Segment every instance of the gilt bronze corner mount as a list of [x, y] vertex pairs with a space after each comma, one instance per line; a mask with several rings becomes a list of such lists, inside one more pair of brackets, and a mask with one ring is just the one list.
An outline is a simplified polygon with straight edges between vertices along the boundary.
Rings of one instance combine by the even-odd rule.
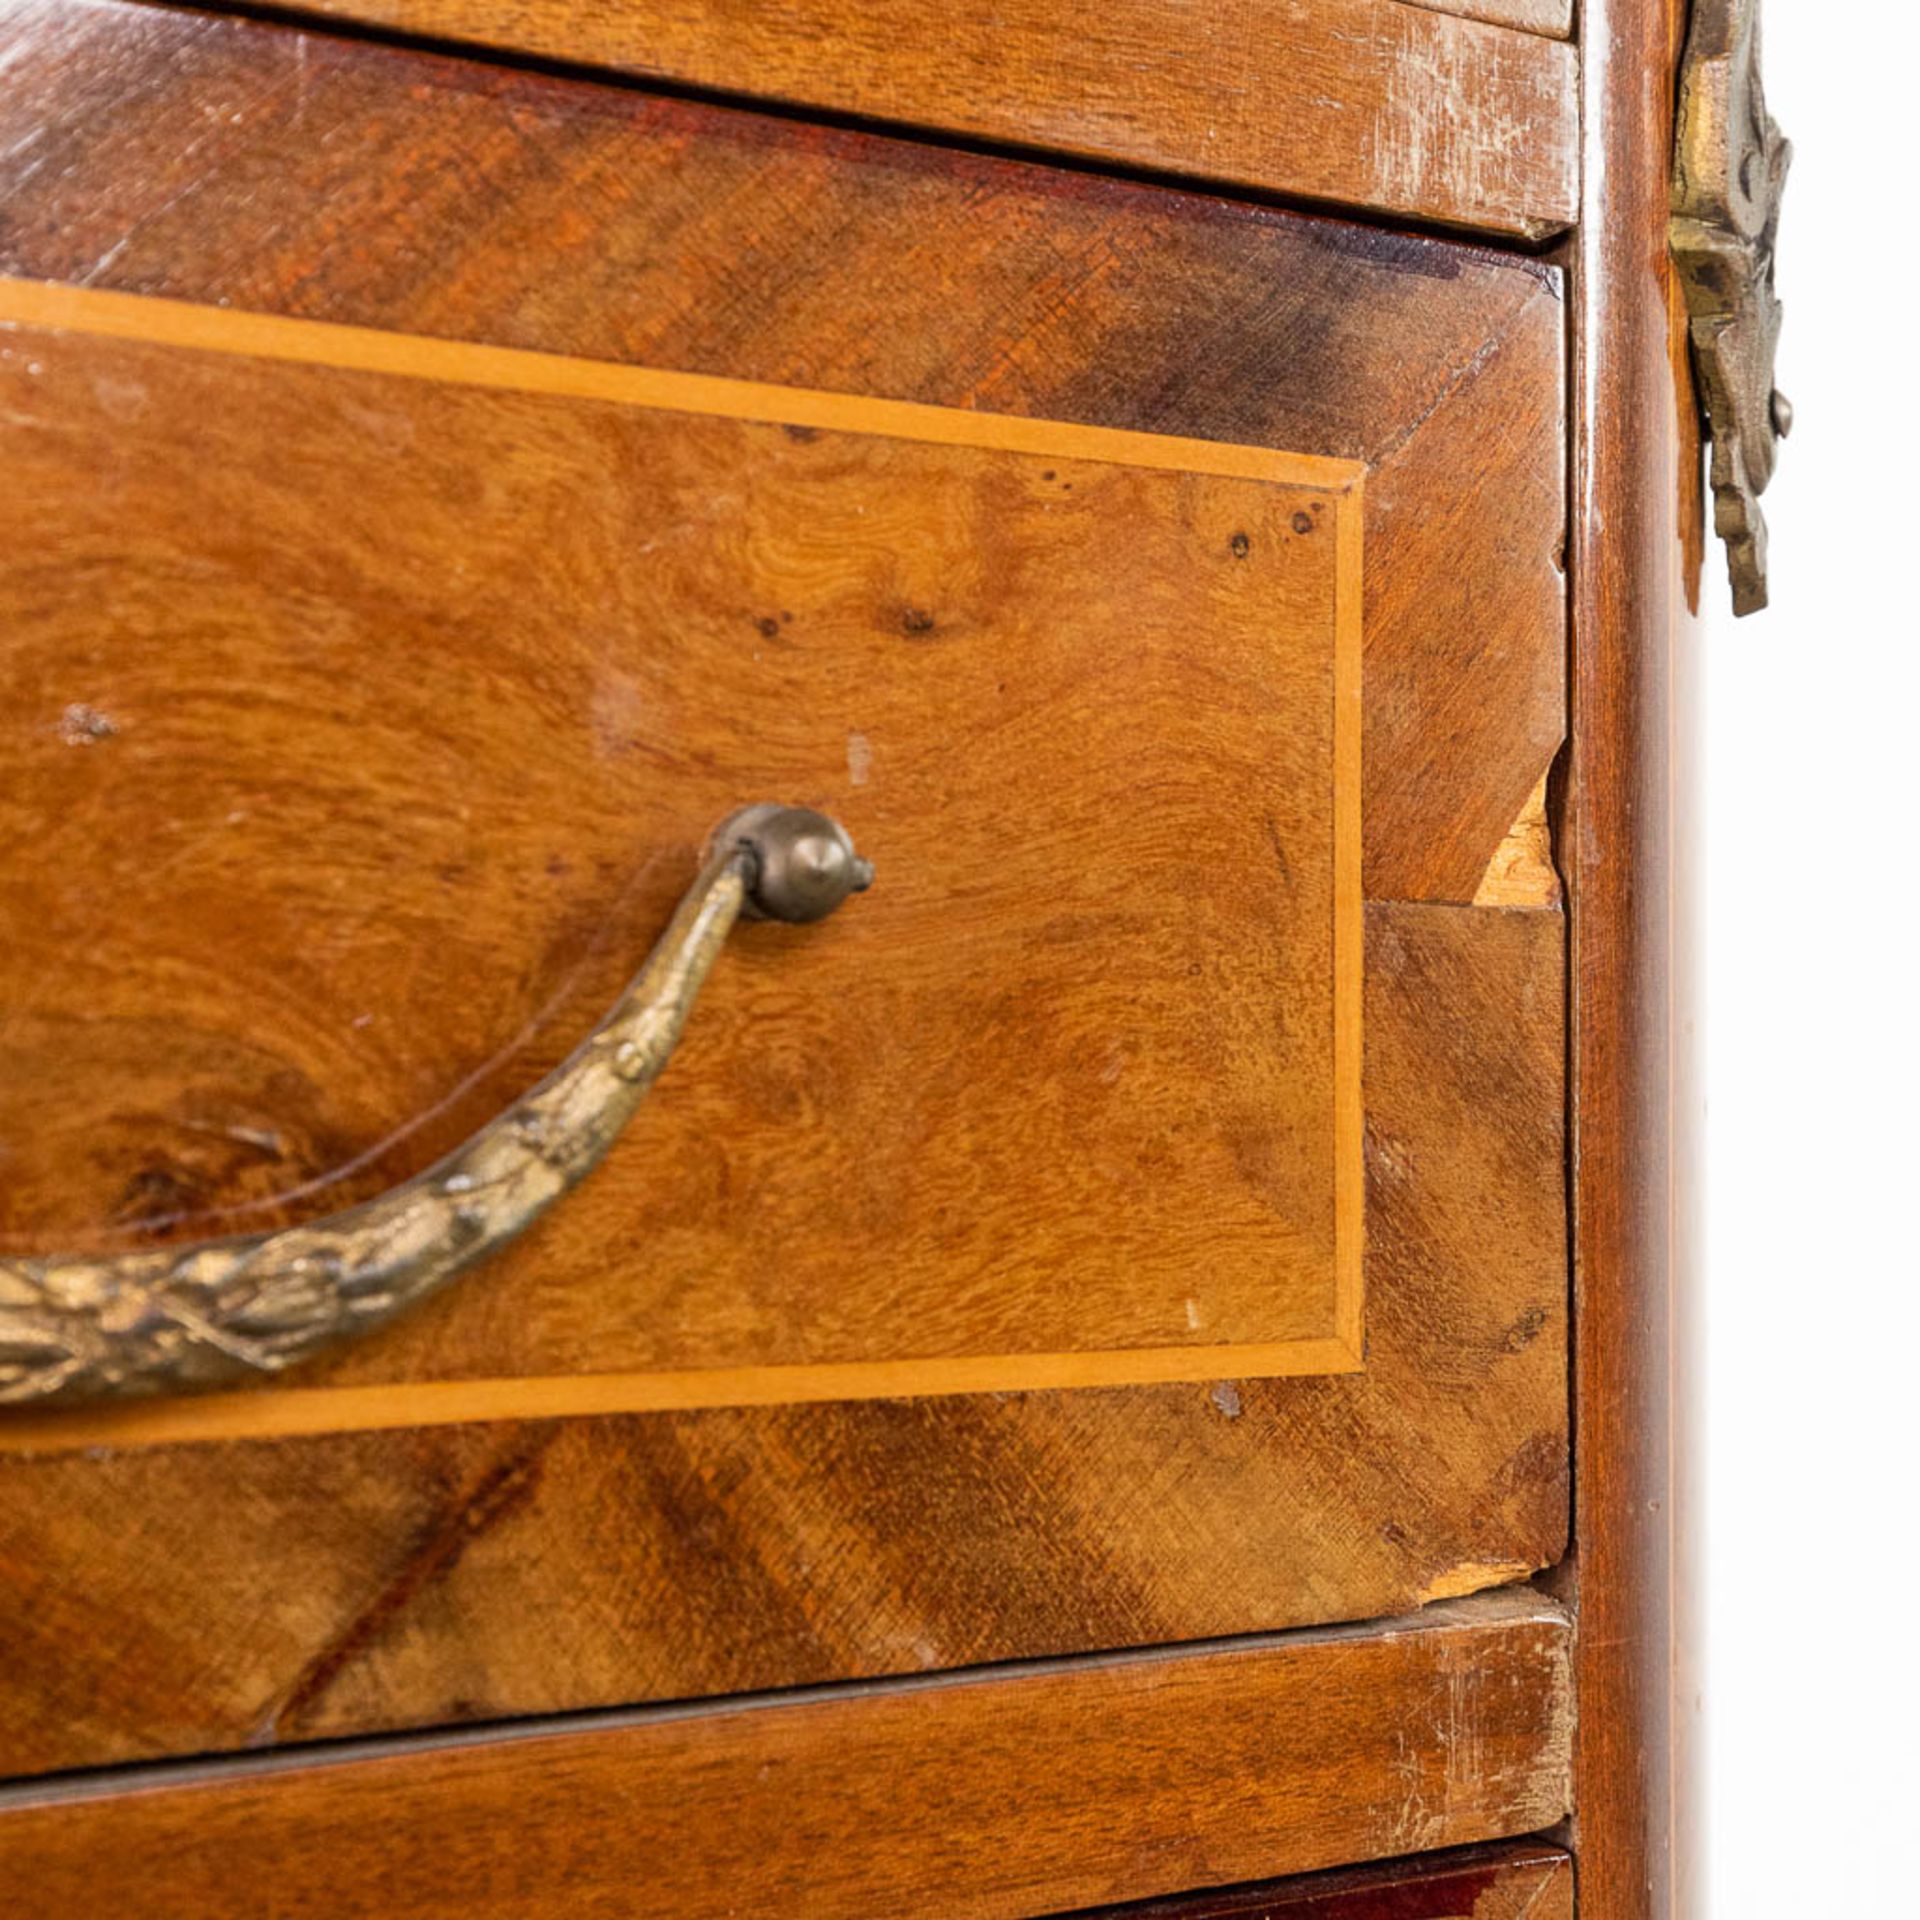
[[1778, 442], [1791, 428], [1791, 408], [1773, 384], [1781, 311], [1774, 289], [1775, 238], [1791, 147], [1766, 109], [1760, 66], [1759, 0], [1696, 0], [1680, 80], [1672, 193], [1672, 243], [1688, 309], [1691, 354], [1710, 445], [1716, 531], [1726, 544], [1736, 616], [1767, 605], [1767, 531], [1759, 500], [1774, 472]]

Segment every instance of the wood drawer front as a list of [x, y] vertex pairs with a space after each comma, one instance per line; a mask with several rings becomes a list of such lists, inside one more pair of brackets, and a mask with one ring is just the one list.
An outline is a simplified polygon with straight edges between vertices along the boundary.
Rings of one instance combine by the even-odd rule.
[[[1002, 1920], [1537, 1830], [1564, 1814], [1569, 1733], [1566, 1618], [1532, 1595], [1485, 1595], [1379, 1631], [1306, 1635], [712, 1706], [587, 1717], [448, 1745], [421, 1739], [273, 1761], [239, 1760], [0, 1790], [0, 1842], [17, 1919], [135, 1910], [148, 1920], [210, 1920], [255, 1913], [347, 1920], [504, 1914], [698, 1920], [775, 1910], [799, 1920], [878, 1920], [916, 1910], [951, 1920]], [[1401, 1876], [1399, 1907], [1293, 1902], [1269, 1910], [1333, 1920], [1502, 1920], [1528, 1910], [1493, 1896], [1545, 1885], [1541, 1869], [1502, 1873], [1486, 1867]]]
[[0, 240], [0, 370], [33, 532], [8, 555], [8, 710], [23, 746], [9, 796], [6, 1138], [9, 1252], [310, 1216], [413, 1172], [528, 1083], [599, 1015], [688, 875], [696, 837], [731, 805], [769, 792], [838, 809], [883, 865], [881, 888], [820, 930], [755, 929], [727, 956], [668, 1079], [611, 1160], [548, 1222], [410, 1320], [278, 1388], [0, 1427], [0, 1573], [23, 1652], [0, 1673], [0, 1766], [20, 1772], [1383, 1616], [1555, 1560], [1567, 1512], [1561, 922], [1542, 805], [1562, 726], [1560, 286], [1552, 268], [1475, 249], [235, 20], [107, 5], [28, 16], [0, 120], [11, 222]]
[[1170, 8], [1157, 0], [961, 0], [898, 0], [882, 12], [849, 0], [793, 0], [747, 8], [700, 0], [671, 5], [582, 6], [570, 0], [308, 0], [313, 14], [840, 114], [1534, 239], [1572, 224], [1578, 176], [1578, 59], [1568, 33], [1570, 0], [1283, 0], [1261, 7]]

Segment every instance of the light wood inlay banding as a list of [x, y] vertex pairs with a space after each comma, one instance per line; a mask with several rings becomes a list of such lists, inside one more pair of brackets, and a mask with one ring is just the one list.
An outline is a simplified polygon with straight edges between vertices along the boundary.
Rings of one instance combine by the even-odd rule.
[[[551, 474], [605, 505], [571, 570], [595, 591], [528, 614], [607, 628], [586, 699], [631, 698], [634, 738], [669, 774], [633, 785], [635, 833], [675, 816], [679, 781], [737, 762], [743, 792], [788, 790], [852, 811], [883, 870], [873, 936], [810, 943], [811, 989], [759, 988], [771, 1031], [827, 1026], [851, 1085], [804, 1130], [753, 1116], [750, 1051], [719, 1080], [706, 1130], [766, 1197], [667, 1214], [660, 1255], [640, 1194], [701, 1171], [684, 1129], [641, 1127], [554, 1217], [413, 1320], [324, 1364], [335, 1388], [296, 1385], [273, 1430], [644, 1410], [1344, 1372], [1362, 1365], [1361, 466], [1267, 449], [793, 389], [28, 282], [0, 282], [0, 324], [13, 327], [14, 430], [53, 512], [39, 544], [91, 556], [143, 528], [105, 577], [108, 632], [143, 595], [178, 629], [143, 680], [144, 640], [114, 641], [111, 707], [128, 740], [79, 754], [49, 737], [21, 804], [98, 821], [109, 845], [149, 833], [168, 756], [198, 753], [197, 632], [208, 620], [258, 637], [218, 658], [264, 713], [231, 742], [264, 784], [278, 762], [246, 752], [248, 732], [292, 715], [287, 757], [340, 700], [293, 679], [305, 627], [355, 622], [354, 676], [371, 704], [335, 763], [365, 762], [385, 785], [341, 787], [328, 812], [419, 819], [432, 800], [386, 763], [378, 715], [492, 608], [455, 584], [520, 545], [533, 565]], [[450, 547], [406, 546], [454, 588], [445, 617], [385, 632], [409, 585], [286, 493], [289, 464], [342, 488], [386, 486], [397, 522], [449, 519]], [[455, 682], [422, 725], [457, 740], [513, 702], [537, 716], [558, 666], [481, 625], [483, 701]], [[240, 1406], [78, 1416], [125, 1437], [261, 1430]], [[48, 686], [84, 643], [27, 575], [19, 602]], [[351, 908], [402, 925], [431, 878], [397, 845], [391, 901], [370, 876]], [[795, 708], [824, 701], [868, 728], [846, 732], [886, 773], [831, 747]], [[112, 514], [96, 527], [68, 452], [95, 435]], [[188, 927], [122, 959], [123, 976], [165, 975], [194, 941]], [[1016, 990], [1062, 1028], [997, 1037], [996, 995]], [[447, 512], [475, 474], [524, 505], [516, 518]], [[236, 581], [223, 534], [228, 512], [274, 536]], [[248, 493], [196, 509], [174, 450]], [[269, 837], [233, 881], [239, 901], [293, 857]], [[925, 1061], [888, 1054], [862, 1029], [884, 1005]], [[197, 831], [243, 845], [250, 807], [220, 804]], [[562, 763], [582, 749], [529, 733], [522, 758]], [[369, 441], [366, 420], [410, 439], [404, 463]], [[404, 1004], [398, 1025], [428, 1027], [445, 1000]], [[735, 604], [783, 608], [749, 640]], [[907, 636], [868, 629], [899, 592]], [[287, 607], [256, 589], [261, 574], [301, 583]], [[1073, 781], [1047, 774], [1058, 747], [1073, 740]], [[664, 1096], [702, 1073], [699, 1039]], [[141, 758], [137, 793], [113, 784], [126, 756]], [[808, 1170], [805, 1188], [777, 1187], [784, 1157]], [[233, 907], [222, 952], [260, 915]], [[340, 837], [338, 859], [370, 868], [361, 842]], [[669, 646], [680, 698], [654, 684]], [[264, 1007], [233, 1038], [275, 1033]], [[461, 785], [487, 800], [480, 754]], [[139, 896], [134, 875], [91, 896]], [[465, 396], [514, 395], [512, 415]], [[209, 382], [206, 355], [238, 363]]]

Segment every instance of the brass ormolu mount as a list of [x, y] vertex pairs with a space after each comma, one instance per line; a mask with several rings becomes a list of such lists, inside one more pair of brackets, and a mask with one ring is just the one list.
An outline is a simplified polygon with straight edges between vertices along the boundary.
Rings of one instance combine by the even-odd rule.
[[1791, 429], [1791, 408], [1773, 384], [1781, 311], [1774, 289], [1775, 237], [1791, 148], [1765, 106], [1760, 67], [1759, 0], [1696, 0], [1680, 82], [1672, 195], [1672, 244], [1686, 296], [1692, 359], [1709, 437], [1716, 530], [1727, 546], [1735, 613], [1743, 616], [1767, 605], [1767, 530], [1758, 500], [1774, 473], [1777, 443]]

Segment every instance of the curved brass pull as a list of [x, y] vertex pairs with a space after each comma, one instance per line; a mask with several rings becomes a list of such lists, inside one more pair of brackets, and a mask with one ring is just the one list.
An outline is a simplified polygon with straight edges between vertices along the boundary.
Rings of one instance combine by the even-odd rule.
[[599, 1162], [665, 1065], [728, 933], [741, 915], [800, 922], [821, 918], [871, 882], [872, 871], [836, 822], [808, 810], [761, 804], [733, 815], [716, 831], [707, 860], [638, 974], [604, 1020], [560, 1066], [514, 1106], [437, 1164], [381, 1196], [301, 1227], [150, 1251], [0, 1260], [0, 1403], [56, 1404], [211, 1387], [280, 1371], [389, 1320], [513, 1238]]

